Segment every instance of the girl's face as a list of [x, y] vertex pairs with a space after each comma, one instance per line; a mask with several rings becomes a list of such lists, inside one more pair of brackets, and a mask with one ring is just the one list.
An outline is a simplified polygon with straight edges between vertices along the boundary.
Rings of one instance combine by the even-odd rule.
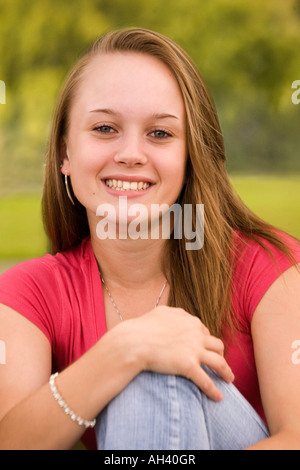
[[178, 84], [168, 67], [161, 61], [149, 55], [136, 53], [111, 53], [95, 57], [87, 67], [76, 91], [69, 117], [69, 128], [65, 139], [62, 172], [70, 175], [75, 196], [86, 209], [90, 224], [97, 221], [96, 213], [98, 205], [106, 203], [114, 206], [118, 218], [120, 196], [126, 196], [128, 210], [133, 203], [143, 204], [151, 215], [151, 204], [173, 204], [179, 195], [184, 182], [187, 156], [186, 141], [186, 121], [184, 104]]

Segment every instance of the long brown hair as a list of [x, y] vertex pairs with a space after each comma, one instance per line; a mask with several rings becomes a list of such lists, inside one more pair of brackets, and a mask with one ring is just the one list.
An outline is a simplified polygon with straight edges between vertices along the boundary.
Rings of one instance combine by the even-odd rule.
[[74, 207], [70, 202], [65, 191], [63, 177], [60, 170], [62, 140], [67, 131], [70, 107], [78, 84], [87, 65], [97, 55], [119, 51], [149, 54], [163, 61], [171, 70], [179, 84], [185, 105], [187, 120], [187, 137], [188, 159], [185, 184], [180, 197], [180, 202], [183, 209], [185, 204], [204, 204], [205, 212], [205, 240], [203, 248], [198, 250], [186, 250], [186, 239], [170, 240], [170, 246], [172, 262], [167, 264], [170, 289], [169, 305], [183, 307], [192, 314], [199, 316], [213, 334], [220, 335], [225, 321], [232, 325], [231, 285], [234, 253], [233, 232], [238, 231], [261, 243], [261, 237], [271, 242], [289, 256], [289, 252], [273, 228], [250, 211], [240, 199], [233, 189], [225, 168], [225, 154], [222, 134], [214, 105], [198, 70], [185, 52], [171, 40], [158, 33], [140, 28], [131, 28], [124, 30], [111, 32], [98, 39], [77, 63], [67, 78], [57, 104], [50, 136], [46, 162], [43, 201], [43, 212], [45, 228], [52, 245], [52, 253], [67, 249], [81, 242], [90, 233], [85, 208], [76, 200]]

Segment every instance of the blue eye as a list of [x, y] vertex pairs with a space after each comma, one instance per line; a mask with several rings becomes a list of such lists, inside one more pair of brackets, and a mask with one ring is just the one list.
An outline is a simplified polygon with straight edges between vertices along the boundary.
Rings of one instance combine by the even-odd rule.
[[164, 139], [172, 136], [171, 135], [169, 132], [168, 132], [162, 129], [158, 129], [156, 130], [155, 130], [150, 134], [154, 135], [152, 136], [158, 139]]
[[109, 134], [113, 132], [114, 132], [114, 130], [111, 126], [107, 125], [100, 125], [102, 126], [98, 126], [93, 129], [95, 130], [105, 134]]

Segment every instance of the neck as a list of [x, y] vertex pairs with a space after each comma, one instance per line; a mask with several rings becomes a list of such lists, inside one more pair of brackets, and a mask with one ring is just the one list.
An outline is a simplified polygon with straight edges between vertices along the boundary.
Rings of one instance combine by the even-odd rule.
[[148, 284], [149, 286], [149, 281], [163, 282], [165, 278], [163, 267], [163, 258], [167, 245], [167, 240], [109, 240], [100, 240], [94, 236], [91, 240], [94, 253], [100, 267], [101, 273], [104, 279], [109, 282], [121, 285], [126, 288], [141, 286]]

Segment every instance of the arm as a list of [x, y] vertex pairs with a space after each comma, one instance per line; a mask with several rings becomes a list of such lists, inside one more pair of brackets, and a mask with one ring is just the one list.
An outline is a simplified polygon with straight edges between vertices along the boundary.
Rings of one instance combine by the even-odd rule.
[[[147, 370], [184, 375], [192, 380], [215, 400], [221, 399], [219, 392], [200, 366], [202, 362], [213, 368], [228, 382], [234, 378], [223, 356], [223, 343], [209, 334], [199, 320], [180, 309], [174, 309], [167, 307], [159, 307], [137, 319], [123, 322], [103, 336], [92, 348], [73, 364], [60, 373], [56, 381], [57, 387], [64, 399], [75, 412], [86, 420], [92, 420], [113, 397], [117, 395], [140, 371]], [[0, 365], [0, 446], [4, 449], [62, 449], [71, 448], [78, 440], [84, 430], [65, 415], [51, 394], [48, 382], [51, 371], [51, 349], [48, 340], [38, 328], [18, 313], [0, 304], [1, 340], [6, 343], [7, 360], [5, 365]]]
[[[51, 372], [51, 348], [47, 338], [38, 328], [18, 313], [5, 306], [0, 305], [1, 340], [6, 344], [6, 364], [0, 365], [0, 448], [7, 449], [63, 449], [70, 448], [76, 443], [83, 433], [84, 429], [70, 419], [58, 405], [51, 393], [48, 382]], [[104, 337], [99, 343], [74, 364], [63, 371], [56, 380], [57, 387], [71, 408], [86, 419], [92, 419], [114, 394], [118, 392], [118, 387], [130, 380], [136, 369], [133, 362], [125, 351], [126, 341], [115, 343], [115, 334], [109, 334], [110, 342]], [[105, 361], [100, 361], [100, 357], [105, 357]], [[120, 378], [117, 384], [115, 377]]]
[[253, 449], [272, 449], [276, 450], [293, 449], [300, 449], [300, 364], [296, 364], [292, 360], [293, 351], [292, 346], [293, 342], [300, 339], [300, 275], [296, 268], [292, 267], [279, 277], [268, 290], [255, 311], [252, 322], [252, 331], [257, 369], [263, 405], [271, 434], [270, 438], [257, 444]]

